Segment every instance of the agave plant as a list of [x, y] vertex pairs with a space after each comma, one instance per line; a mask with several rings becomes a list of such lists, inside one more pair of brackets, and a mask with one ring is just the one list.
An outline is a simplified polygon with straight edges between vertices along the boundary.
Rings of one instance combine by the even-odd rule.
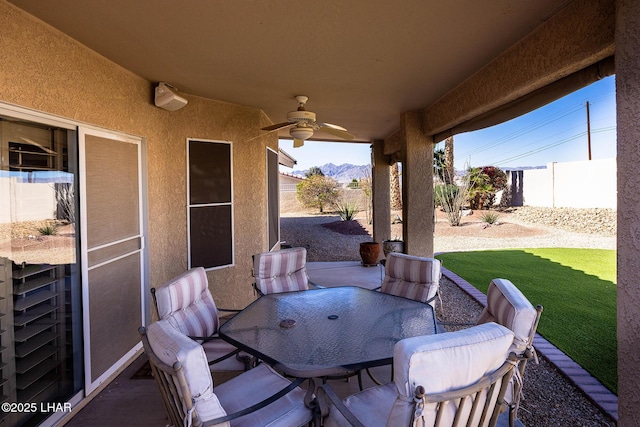
[[358, 205], [354, 202], [348, 201], [339, 201], [335, 203], [336, 209], [342, 221], [346, 221], [353, 220], [359, 211]]
[[41, 226], [36, 228], [36, 229], [40, 235], [56, 235], [58, 232], [58, 225], [54, 223], [48, 223], [46, 224]]

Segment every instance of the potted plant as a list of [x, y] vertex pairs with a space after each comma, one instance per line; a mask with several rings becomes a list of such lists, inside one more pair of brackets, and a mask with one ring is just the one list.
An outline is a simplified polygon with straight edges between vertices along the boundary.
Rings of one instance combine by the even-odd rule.
[[365, 266], [374, 266], [378, 264], [378, 260], [380, 253], [380, 243], [374, 242], [361, 242], [360, 245], [360, 255], [362, 259], [362, 264]]
[[394, 237], [393, 239], [385, 240], [383, 242], [383, 250], [385, 257], [391, 252], [402, 253], [404, 252], [404, 243], [399, 237]]

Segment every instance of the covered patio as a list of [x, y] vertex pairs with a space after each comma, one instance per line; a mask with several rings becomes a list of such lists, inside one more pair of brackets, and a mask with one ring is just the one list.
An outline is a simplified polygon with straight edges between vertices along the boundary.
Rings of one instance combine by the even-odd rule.
[[[640, 275], [638, 174], [640, 127], [640, 3], [629, 0], [498, 1], [487, 4], [470, 0], [445, 4], [439, 1], [411, 2], [403, 7], [383, 1], [345, 3], [339, 0], [324, 2], [170, 2], [114, 0], [107, 2], [0, 0], [0, 48], [4, 53], [0, 71], [1, 167], [29, 184], [29, 174], [44, 168], [41, 160], [23, 163], [21, 150], [37, 147], [49, 170], [63, 171], [76, 190], [75, 247], [70, 260], [55, 268], [58, 301], [63, 299], [65, 280], [75, 280], [77, 290], [68, 301], [74, 310], [59, 313], [68, 331], [67, 365], [54, 368], [71, 376], [59, 398], [72, 403], [72, 414], [54, 414], [46, 423], [62, 423], [96, 397], [143, 351], [137, 328], [153, 321], [149, 290], [194, 266], [205, 266], [211, 291], [218, 306], [241, 309], [254, 299], [250, 283], [253, 254], [280, 248], [276, 190], [278, 139], [297, 137], [285, 129], [263, 130], [283, 121], [297, 106], [295, 95], [309, 95], [307, 110], [317, 114], [318, 122], [338, 124], [356, 136], [350, 142], [368, 144], [372, 147], [373, 237], [377, 242], [390, 238], [390, 165], [402, 161], [403, 210], [405, 253], [420, 256], [433, 256], [433, 145], [446, 137], [500, 123], [530, 111], [608, 75], [615, 74], [617, 94], [618, 315], [619, 425], [640, 425], [637, 350], [640, 340]], [[6, 282], [19, 286], [30, 264], [11, 251], [1, 257]], [[155, 105], [154, 94], [159, 82], [168, 82], [178, 95], [182, 108], [168, 110]], [[5, 375], [11, 377], [0, 394], [20, 397], [14, 356], [0, 356]], [[18, 184], [0, 195], [9, 213], [33, 203], [16, 197]], [[340, 140], [334, 132], [314, 131], [309, 139]], [[14, 355], [16, 328], [3, 327]], [[23, 130], [50, 138], [52, 146], [43, 146]], [[19, 313], [12, 304], [0, 309], [6, 320]], [[7, 285], [8, 301], [20, 298]], [[10, 222], [21, 223], [24, 217], [13, 215]]]
[[[146, 358], [144, 354], [122, 373], [118, 378], [72, 419], [66, 425], [70, 427], [90, 425], [117, 425], [122, 424], [146, 426], [166, 423], [166, 414], [158, 409], [162, 405], [160, 393], [155, 382], [144, 369]], [[533, 342], [540, 356], [545, 358], [559, 372], [551, 374], [561, 376], [575, 389], [576, 396], [571, 397], [586, 406], [593, 405], [593, 410], [588, 411], [583, 408], [579, 415], [580, 423], [587, 425], [613, 424], [617, 419], [617, 397], [539, 334]], [[373, 289], [380, 287], [380, 267], [362, 267], [360, 262], [343, 261], [339, 262], [308, 262], [308, 270], [310, 281], [329, 287], [350, 285]], [[443, 269], [444, 280], [450, 281], [451, 285], [444, 290], [443, 301], [447, 306], [448, 311], [467, 311], [470, 303], [464, 302], [467, 298], [486, 305], [486, 296], [449, 270]], [[543, 401], [538, 401], [531, 388], [541, 386], [530, 381], [534, 378], [525, 378], [525, 399], [522, 404], [521, 414], [533, 411], [532, 403], [537, 408], [535, 416], [527, 416], [538, 419], [554, 411], [558, 396], [553, 394]], [[332, 381], [331, 386], [344, 398], [358, 391], [358, 383], [353, 378], [349, 381]], [[545, 418], [548, 423], [564, 422], [575, 416], [575, 411], [568, 408], [557, 418]], [[373, 372], [379, 378], [390, 378], [391, 372], [390, 366], [375, 368]], [[238, 373], [214, 372], [214, 385], [221, 382]], [[364, 388], [375, 385], [368, 376], [363, 376]], [[505, 416], [498, 425], [504, 426], [509, 425]], [[143, 400], [145, 404], [140, 408], [135, 402]], [[473, 321], [472, 309], [466, 320]], [[129, 408], [137, 414], [131, 418]]]

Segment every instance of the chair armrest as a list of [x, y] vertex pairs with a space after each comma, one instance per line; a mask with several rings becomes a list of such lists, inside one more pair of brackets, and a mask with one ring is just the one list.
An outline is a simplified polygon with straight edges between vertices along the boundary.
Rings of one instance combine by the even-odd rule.
[[255, 293], [260, 297], [264, 296], [264, 294], [259, 288], [258, 286], [255, 282], [251, 284], [253, 288]]
[[238, 313], [243, 310], [239, 309], [235, 309], [221, 308], [217, 307], [217, 310], [220, 312], [237, 313]]
[[202, 341], [204, 342], [216, 340], [221, 340], [223, 339], [219, 337], [217, 333], [214, 334], [210, 336], [197, 336], [187, 335], [189, 338], [195, 341]]
[[237, 349], [225, 355], [208, 362], [208, 365], [213, 365], [218, 363], [231, 357], [235, 355], [237, 355], [242, 351], [239, 349]]
[[308, 281], [309, 287], [311, 289], [323, 289], [327, 287], [325, 286], [323, 286], [310, 281]]
[[221, 320], [223, 323], [229, 320], [243, 310], [239, 309], [234, 309], [218, 308], [217, 307], [219, 320]]
[[[318, 412], [321, 419], [327, 418], [331, 409], [329, 404], [333, 404], [333, 407], [354, 427], [365, 427], [345, 405], [332, 388], [327, 383], [318, 387], [316, 391], [316, 397], [319, 410]], [[321, 425], [320, 420], [317, 420], [316, 425]]]
[[[239, 348], [220, 357], [208, 362], [209, 365], [213, 365], [218, 363], [240, 353], [241, 351]], [[187, 336], [191, 339], [195, 341], [201, 341], [206, 342], [216, 340], [221, 340], [223, 339], [216, 334], [208, 337], [194, 336]]]
[[160, 318], [159, 315], [158, 305], [157, 303], [156, 288], [154, 287], [153, 286], [150, 290], [151, 296], [152, 294], [153, 307], [155, 310], [155, 314], [158, 319]]
[[[289, 384], [289, 385], [278, 392], [251, 406], [228, 415], [211, 420], [209, 420], [202, 424], [205, 427], [213, 426], [230, 421], [248, 414], [252, 413], [265, 407], [281, 398], [299, 386], [304, 380], [303, 378], [299, 378]], [[310, 388], [311, 392], [312, 388]], [[309, 394], [308, 390], [307, 394]]]

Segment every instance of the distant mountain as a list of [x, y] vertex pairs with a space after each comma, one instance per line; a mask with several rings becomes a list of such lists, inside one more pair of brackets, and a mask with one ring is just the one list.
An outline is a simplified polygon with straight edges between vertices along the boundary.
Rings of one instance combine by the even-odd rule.
[[[350, 182], [354, 179], [361, 179], [371, 175], [371, 165], [355, 165], [349, 164], [335, 165], [331, 163], [319, 166], [325, 176], [331, 177], [340, 183], [346, 183]], [[297, 170], [290, 172], [294, 175], [299, 175], [304, 176], [308, 170]]]

